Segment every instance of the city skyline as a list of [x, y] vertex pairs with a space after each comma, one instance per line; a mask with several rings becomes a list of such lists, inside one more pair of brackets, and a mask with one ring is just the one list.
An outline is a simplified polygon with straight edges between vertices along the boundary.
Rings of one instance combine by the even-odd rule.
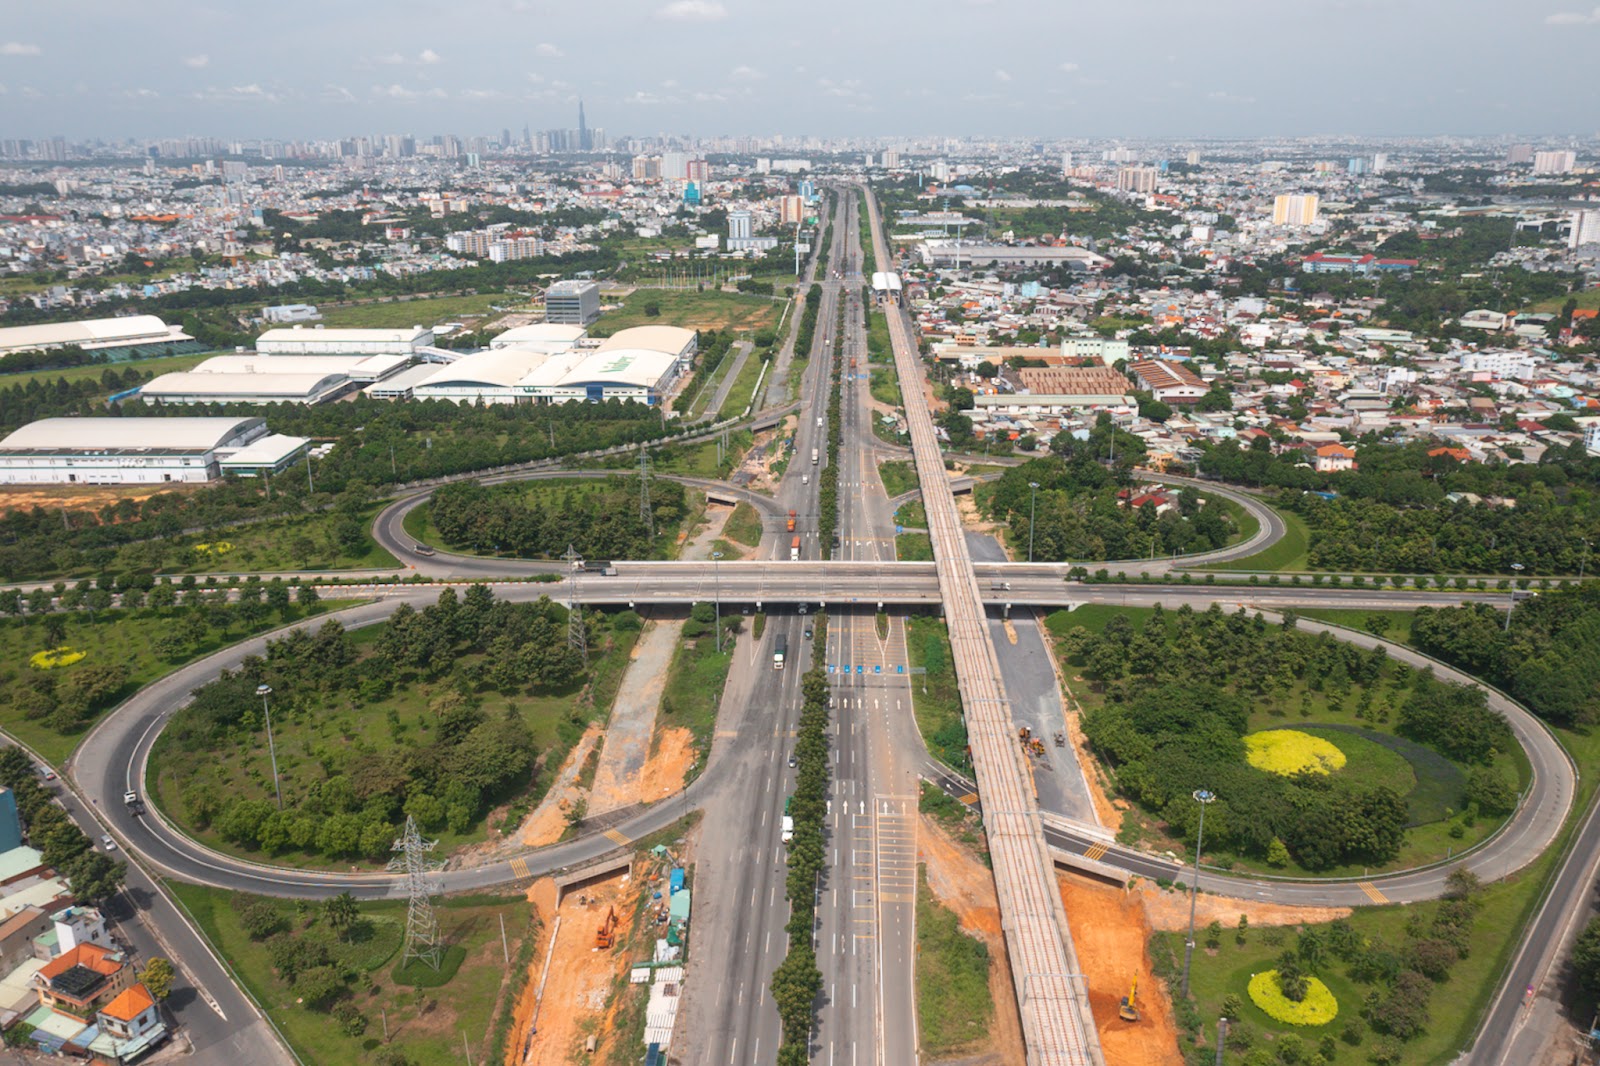
[[[427, 3], [398, 4], [382, 22], [293, 0], [269, 20], [182, 0], [164, 3], [158, 19], [97, 0], [79, 0], [67, 18], [61, 5], [17, 11], [0, 34], [0, 136], [114, 138], [209, 134], [256, 137], [337, 137], [362, 129], [491, 131], [572, 126], [583, 96], [589, 123], [612, 132], [819, 136], [1172, 137], [1593, 135], [1583, 70], [1600, 30], [1600, 13], [1572, 0], [1544, 0], [1527, 10], [1490, 0], [1454, 4], [1446, 21], [1431, 9], [1342, 0], [1319, 26], [1287, 18], [1256, 0], [1233, 0], [1201, 8], [1163, 1], [1139, 9], [1046, 7], [1003, 0], [954, 0], [911, 21], [903, 11], [822, 4], [796, 11], [721, 0], [643, 0], [621, 4], [603, 27], [581, 9], [522, 0], [465, 0], [445, 20]], [[1504, 49], [1507, 33], [1523, 36], [1529, 48]]]

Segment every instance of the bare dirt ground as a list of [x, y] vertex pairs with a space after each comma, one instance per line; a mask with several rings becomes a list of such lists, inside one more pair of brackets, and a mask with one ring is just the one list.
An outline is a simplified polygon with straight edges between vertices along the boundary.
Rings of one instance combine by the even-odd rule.
[[651, 803], [683, 790], [687, 776], [699, 757], [692, 732], [684, 727], [674, 726], [658, 729], [654, 746], [639, 776], [639, 802]]
[[[1165, 987], [1155, 978], [1146, 950], [1151, 929], [1138, 895], [1079, 875], [1058, 872], [1058, 881], [1080, 967], [1088, 982], [1091, 1006], [1108, 1066], [1182, 1066], [1177, 1033]], [[1141, 1017], [1139, 1022], [1125, 1022], [1117, 1015], [1121, 998], [1127, 994], [1136, 976], [1138, 983], [1137, 1001]]]
[[966, 1066], [998, 1066], [1025, 1061], [1025, 1051], [992, 875], [969, 850], [956, 842], [938, 823], [922, 816], [918, 836], [919, 858], [925, 865], [929, 888], [941, 904], [955, 912], [963, 930], [982, 937], [990, 952], [989, 990], [996, 1012], [986, 1045], [971, 1049], [958, 1060]]
[[632, 650], [630, 661], [622, 677], [606, 731], [606, 741], [600, 756], [588, 802], [589, 813], [596, 814], [661, 796], [653, 786], [647, 797], [645, 771], [657, 722], [657, 713], [672, 655], [679, 641], [683, 623], [676, 620], [651, 620]]
[[1001, 536], [1002, 528], [1001, 524], [983, 518], [972, 495], [968, 492], [954, 496], [964, 528], [989, 534], [996, 537], [1004, 548], [1005, 540]]
[[[631, 929], [640, 886], [634, 881], [617, 878], [570, 895], [556, 908], [554, 883], [545, 878], [530, 887], [528, 898], [538, 910], [543, 924], [531, 967], [529, 989], [515, 1014], [514, 1037], [508, 1044], [507, 1066], [548, 1066], [588, 1060], [581, 1052], [582, 1040], [592, 1031], [604, 1040], [608, 1027], [604, 1024], [609, 993], [631, 960], [626, 951], [595, 949], [594, 934], [614, 906], [619, 920], [616, 929], [617, 942], [625, 942]], [[541, 996], [538, 984], [541, 973], [546, 975]], [[550, 957], [548, 970], [544, 967], [547, 953]], [[538, 1012], [531, 1032], [529, 1022]]]
[[157, 485], [108, 485], [102, 486], [80, 485], [55, 485], [44, 488], [28, 486], [0, 487], [0, 514], [16, 511], [27, 511], [37, 507], [57, 509], [96, 511], [108, 504], [113, 504], [125, 499], [141, 502], [155, 495], [167, 492], [193, 490], [191, 486], [164, 483]]
[[[786, 417], [778, 427], [756, 435], [751, 448], [739, 469], [752, 478], [746, 486], [755, 491], [771, 493], [776, 489], [777, 480], [772, 473], [772, 466], [781, 457], [782, 451], [778, 444], [794, 432], [797, 425], [797, 418], [791, 415]], [[773, 445], [758, 455], [758, 449], [765, 444]]]
[[[1208, 925], [1213, 920], [1220, 922], [1226, 930], [1235, 930], [1240, 913], [1248, 915], [1250, 926], [1286, 926], [1307, 923], [1323, 923], [1347, 917], [1352, 913], [1351, 908], [1300, 907], [1225, 898], [1202, 893], [1196, 897], [1196, 926]], [[1152, 882], [1140, 879], [1133, 885], [1133, 892], [1142, 900], [1145, 912], [1153, 929], [1166, 931], [1186, 930], [1189, 916], [1189, 895], [1174, 891], [1164, 891]]]
[[543, 846], [557, 842], [566, 829], [568, 815], [574, 804], [582, 798], [582, 791], [577, 786], [577, 777], [591, 750], [603, 731], [598, 724], [591, 724], [569, 754], [562, 766], [555, 781], [541, 802], [522, 824], [517, 835], [523, 845], [533, 847]]
[[722, 535], [722, 531], [734, 508], [722, 505], [708, 503], [700, 521], [691, 533], [679, 532], [679, 560], [689, 560], [708, 561], [715, 542]]

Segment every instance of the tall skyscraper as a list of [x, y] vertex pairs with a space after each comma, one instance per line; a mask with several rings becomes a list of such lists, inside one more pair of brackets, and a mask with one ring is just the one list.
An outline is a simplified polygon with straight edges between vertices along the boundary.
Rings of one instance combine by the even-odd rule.
[[1138, 193], [1151, 193], [1155, 191], [1158, 172], [1156, 168], [1138, 166], [1134, 167], [1123, 167], [1117, 172], [1116, 183], [1119, 191]]
[[1600, 244], [1600, 210], [1583, 210], [1573, 212], [1570, 219], [1569, 248], [1576, 249], [1586, 244]]
[[1570, 173], [1574, 169], [1576, 161], [1575, 151], [1567, 150], [1538, 151], [1533, 158], [1533, 173], [1537, 175]]
[[1274, 225], [1289, 226], [1307, 226], [1317, 222], [1320, 200], [1319, 194], [1284, 194], [1276, 197], [1274, 205], [1273, 219]]
[[1534, 154], [1532, 144], [1517, 144], [1509, 147], [1506, 158], [1506, 163], [1513, 165], [1533, 162]]
[[728, 233], [730, 240], [749, 239], [752, 235], [752, 217], [749, 211], [734, 211], [727, 214]]
[[578, 105], [578, 150], [587, 152], [592, 149], [586, 120], [582, 98], [580, 97]]

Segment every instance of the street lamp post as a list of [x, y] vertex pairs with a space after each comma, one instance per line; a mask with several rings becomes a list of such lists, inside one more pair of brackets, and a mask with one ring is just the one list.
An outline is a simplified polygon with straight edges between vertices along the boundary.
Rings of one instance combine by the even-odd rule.
[[1029, 482], [1030, 492], [1030, 510], [1029, 549], [1028, 558], [1030, 565], [1033, 561], [1034, 555], [1034, 527], [1036, 508], [1036, 494], [1039, 487], [1039, 482]]
[[1189, 988], [1190, 969], [1195, 942], [1194, 928], [1198, 885], [1203, 837], [1204, 813], [1206, 806], [1215, 800], [1215, 794], [1203, 789], [1192, 792], [1194, 800], [1200, 805], [1200, 811], [1195, 858], [1195, 872], [1191, 890], [1191, 906], [1188, 935], [1186, 946], [1182, 987], [1182, 994], [1187, 996]]
[[257, 686], [256, 694], [262, 698], [267, 733], [269, 744], [269, 753], [274, 781], [274, 785], [278, 809], [283, 809], [281, 789], [275, 755], [275, 745], [271, 724], [269, 698], [273, 690], [269, 685], [263, 683]]
[[[1508, 608], [1503, 631], [1508, 632], [1515, 603], [1515, 598], [1517, 589], [1515, 576], [1509, 590]], [[1512, 563], [1511, 568], [1518, 575], [1524, 569], [1524, 565], [1519, 563]]]
[[720, 623], [720, 580], [719, 561], [723, 553], [719, 551], [713, 551], [712, 556], [714, 567], [714, 601], [716, 632], [716, 647], [720, 654], [722, 641]]

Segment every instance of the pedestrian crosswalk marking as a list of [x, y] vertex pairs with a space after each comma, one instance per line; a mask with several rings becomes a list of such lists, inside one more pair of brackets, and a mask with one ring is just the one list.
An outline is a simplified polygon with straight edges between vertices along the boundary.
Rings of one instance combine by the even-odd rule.
[[1084, 851], [1084, 857], [1087, 859], [1097, 861], [1103, 858], [1110, 849], [1104, 842], [1096, 842]]
[[960, 796], [958, 801], [964, 805], [970, 806], [978, 802], [979, 797], [977, 793], [973, 792]]
[[1375, 904], [1386, 904], [1390, 901], [1375, 885], [1370, 882], [1362, 882], [1357, 885]]
[[525, 859], [517, 858], [512, 860], [510, 864], [512, 871], [516, 878], [521, 879], [526, 879], [532, 876]]
[[603, 836], [614, 843], [620, 846], [625, 846], [632, 842], [630, 838], [615, 829], [611, 829], [606, 831]]

